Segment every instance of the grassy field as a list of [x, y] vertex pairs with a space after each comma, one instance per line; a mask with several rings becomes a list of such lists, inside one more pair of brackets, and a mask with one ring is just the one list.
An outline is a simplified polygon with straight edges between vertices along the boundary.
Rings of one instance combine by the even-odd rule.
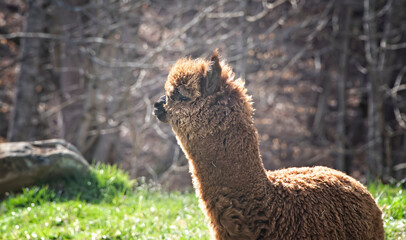
[[[175, 193], [165, 193], [157, 187], [140, 182], [130, 181], [127, 175], [114, 167], [99, 165], [94, 168], [89, 176], [80, 176], [67, 180], [60, 180], [51, 184], [34, 187], [25, 190], [21, 193], [7, 197], [0, 203], [0, 239], [208, 239], [207, 220], [199, 209], [198, 202], [193, 192], [185, 194]], [[406, 192], [398, 187], [379, 184], [375, 184], [368, 187], [384, 211], [385, 228], [387, 235], [387, 239], [406, 239]]]

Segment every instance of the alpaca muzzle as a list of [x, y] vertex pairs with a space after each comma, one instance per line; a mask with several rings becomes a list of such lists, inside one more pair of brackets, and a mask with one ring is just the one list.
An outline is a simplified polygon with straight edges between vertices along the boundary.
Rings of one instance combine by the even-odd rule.
[[159, 98], [159, 100], [155, 103], [154, 104], [154, 109], [153, 113], [158, 119], [159, 120], [166, 123], [167, 122], [168, 122], [166, 118], [167, 114], [166, 110], [164, 108], [164, 104], [166, 104], [166, 96], [164, 95]]

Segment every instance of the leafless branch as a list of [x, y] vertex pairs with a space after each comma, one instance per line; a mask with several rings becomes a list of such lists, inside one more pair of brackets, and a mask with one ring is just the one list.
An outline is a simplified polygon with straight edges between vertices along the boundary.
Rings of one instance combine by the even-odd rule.
[[[396, 78], [394, 86], [392, 89], [391, 94], [392, 92], [392, 97], [393, 101], [397, 101], [396, 100], [398, 92], [406, 88], [405, 84], [401, 84], [403, 78], [406, 73], [406, 66], [404, 66], [399, 73]], [[404, 129], [406, 129], [406, 118], [405, 114], [402, 114], [398, 105], [396, 102], [394, 102], [394, 113], [397, 121], [399, 125], [400, 126]]]
[[76, 44], [99, 44], [110, 45], [116, 47], [124, 48], [129, 49], [139, 49], [139, 46], [137, 44], [129, 43], [120, 43], [116, 41], [107, 40], [107, 39], [99, 37], [74, 38], [67, 37], [62, 35], [53, 34], [40, 32], [13, 32], [15, 33], [4, 34], [0, 34], [0, 39], [16, 39], [20, 38], [37, 39], [42, 39], [59, 41], [75, 43]]
[[246, 20], [249, 22], [253, 22], [257, 21], [265, 16], [273, 9], [287, 2], [287, 0], [279, 0], [275, 2], [271, 3], [268, 3], [267, 0], [262, 0], [263, 8], [263, 10], [257, 14], [252, 16], [246, 16]]

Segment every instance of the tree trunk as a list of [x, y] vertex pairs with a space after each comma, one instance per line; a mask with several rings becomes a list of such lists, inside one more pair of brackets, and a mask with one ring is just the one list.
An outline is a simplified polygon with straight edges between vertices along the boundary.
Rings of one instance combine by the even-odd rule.
[[336, 142], [338, 150], [334, 165], [337, 170], [348, 172], [349, 168], [346, 163], [346, 145], [347, 141], [346, 136], [346, 111], [347, 107], [346, 100], [346, 83], [348, 76], [348, 62], [350, 30], [351, 19], [352, 13], [352, 9], [348, 6], [344, 8], [345, 15], [344, 24], [342, 35], [343, 35], [342, 48], [342, 52], [339, 65], [340, 70], [340, 74], [337, 83], [338, 108], [337, 125], [337, 137]]
[[377, 69], [378, 67], [377, 61], [378, 57], [377, 28], [374, 16], [375, 16], [375, 0], [364, 0], [364, 31], [366, 36], [365, 47], [365, 54], [368, 66], [368, 76], [367, 74], [368, 82], [368, 127], [367, 142], [368, 146], [367, 155], [367, 161], [369, 169], [369, 178], [374, 179], [382, 175], [383, 169], [382, 161], [383, 157], [383, 149], [382, 145], [383, 141], [382, 137], [383, 129], [382, 103], [383, 98], [380, 89], [381, 86], [379, 82]]
[[[45, 121], [41, 116], [39, 109], [39, 104], [45, 88], [50, 84], [49, 73], [46, 69], [46, 65], [49, 60], [48, 42], [42, 39], [24, 38], [22, 40], [20, 72], [17, 80], [15, 100], [13, 114], [10, 121], [10, 126], [8, 134], [9, 141], [24, 141], [44, 138], [46, 125]], [[47, 22], [46, 9], [50, 2], [49, 0], [31, 0], [27, 2], [27, 15], [24, 28], [24, 32], [45, 32], [48, 26]]]
[[[82, 73], [86, 70], [84, 65], [84, 60], [81, 56], [79, 46], [73, 42], [67, 41], [59, 42], [59, 56], [57, 56], [60, 66], [56, 66], [61, 69], [59, 77], [59, 83], [62, 103], [69, 103], [62, 110], [62, 122], [61, 137], [71, 142], [75, 145], [84, 144], [80, 141], [78, 141], [78, 130], [83, 117], [82, 115], [84, 106], [87, 107], [83, 100], [86, 92], [86, 84], [85, 79]], [[82, 34], [81, 30], [82, 21], [83, 21], [80, 15], [80, 11], [75, 11], [74, 8], [78, 8], [88, 2], [87, 0], [70, 0], [62, 2], [65, 3], [57, 6], [55, 10], [55, 19], [58, 24], [56, 29], [53, 30], [64, 37], [71, 38], [80, 38]]]
[[320, 55], [318, 52], [315, 56], [315, 65], [317, 76], [317, 82], [319, 82], [323, 89], [321, 93], [320, 93], [318, 97], [317, 108], [314, 118], [312, 126], [311, 138], [318, 143], [325, 144], [326, 140], [325, 134], [326, 124], [325, 117], [328, 112], [328, 98], [330, 94], [331, 88], [331, 82], [329, 78], [325, 78], [321, 75], [323, 75], [323, 66], [320, 59]]
[[240, 27], [241, 33], [239, 45], [239, 51], [241, 55], [241, 57], [238, 62], [238, 68], [237, 70], [241, 78], [245, 80], [247, 85], [248, 84], [248, 80], [246, 77], [247, 52], [248, 52], [247, 46], [248, 42], [247, 41], [249, 36], [249, 32], [250, 28], [248, 27], [248, 23], [246, 19], [247, 14], [248, 15], [250, 3], [250, 0], [243, 0], [240, 2], [241, 8], [244, 13], [240, 19], [239, 18], [240, 23]]

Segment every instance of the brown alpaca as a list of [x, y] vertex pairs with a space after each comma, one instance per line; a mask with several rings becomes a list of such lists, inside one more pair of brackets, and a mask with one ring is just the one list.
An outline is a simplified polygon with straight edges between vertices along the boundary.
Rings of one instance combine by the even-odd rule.
[[155, 105], [154, 113], [161, 121], [170, 123], [179, 143], [188, 159], [195, 189], [202, 202], [203, 210], [209, 218], [213, 239], [361, 239], [384, 239], [383, 223], [381, 219], [381, 211], [365, 187], [354, 179], [338, 171], [324, 167], [315, 167], [291, 168], [275, 171], [265, 171], [259, 152], [257, 132], [252, 117], [251, 97], [246, 94], [246, 89], [241, 79], [235, 79], [232, 69], [225, 63], [219, 61], [218, 52], [214, 51], [209, 61], [202, 59], [180, 59], [171, 69], [165, 85], [165, 94]]

